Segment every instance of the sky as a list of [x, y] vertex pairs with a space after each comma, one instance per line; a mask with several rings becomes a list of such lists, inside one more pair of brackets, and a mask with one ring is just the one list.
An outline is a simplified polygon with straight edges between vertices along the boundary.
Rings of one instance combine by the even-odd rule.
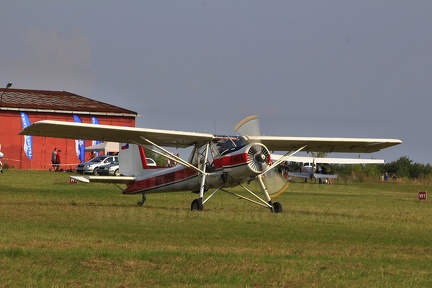
[[232, 135], [232, 128], [244, 117], [256, 114], [260, 117], [261, 134], [276, 136], [303, 136], [393, 138], [403, 140], [402, 144], [361, 158], [381, 158], [390, 162], [405, 156], [417, 163], [432, 163], [430, 111], [432, 106], [432, 1], [372, 0], [336, 1], [332, 0], [250, 1], [221, 0], [215, 1], [163, 0], [145, 1], [78, 0], [72, 1], [56, 0], [32, 1], [0, 0], [0, 88], [13, 81], [13, 88], [67, 91], [134, 111], [140, 115], [136, 122], [137, 127]]

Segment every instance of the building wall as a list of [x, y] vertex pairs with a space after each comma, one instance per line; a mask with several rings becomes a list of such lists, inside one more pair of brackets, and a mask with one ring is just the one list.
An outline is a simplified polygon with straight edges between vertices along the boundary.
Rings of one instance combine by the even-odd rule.
[[[22, 129], [22, 123], [20, 111], [0, 111], [0, 151], [5, 155], [2, 159], [3, 165], [8, 164], [11, 168], [41, 170], [48, 170], [51, 166], [51, 153], [55, 147], [61, 150], [62, 160], [62, 169], [75, 169], [77, 164], [81, 162], [76, 153], [76, 148], [75, 139], [65, 139], [46, 137], [32, 136], [32, 160], [27, 156], [24, 149], [24, 136], [18, 134]], [[75, 114], [80, 117], [82, 123], [92, 123], [92, 116], [98, 119], [99, 124], [110, 125], [135, 127], [135, 117], [87, 115]], [[73, 114], [56, 113], [32, 112], [22, 111], [26, 113], [31, 123], [43, 120], [56, 120], [74, 122]], [[92, 141], [85, 139], [85, 147], [92, 145]], [[86, 153], [85, 160], [89, 159], [91, 153]]]

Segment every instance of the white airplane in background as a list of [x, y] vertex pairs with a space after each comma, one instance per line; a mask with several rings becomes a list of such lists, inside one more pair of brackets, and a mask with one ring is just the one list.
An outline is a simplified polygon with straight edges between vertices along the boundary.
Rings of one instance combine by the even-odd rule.
[[[320, 184], [322, 179], [334, 179], [338, 176], [334, 174], [326, 174], [324, 165], [319, 165], [322, 164], [384, 164], [386, 160], [380, 159], [371, 159], [349, 158], [322, 158], [318, 157], [298, 156], [291, 156], [288, 161], [291, 162], [302, 163], [301, 167], [299, 172], [293, 172], [289, 171], [283, 176], [289, 177], [293, 177], [304, 178], [306, 183], [308, 179], [320, 179]], [[272, 160], [277, 160], [284, 156], [276, 154], [271, 154]], [[286, 171], [281, 171], [284, 173]]]
[[[272, 177], [263, 177], [266, 173], [299, 151], [369, 153], [403, 143], [397, 139], [339, 138], [309, 137], [260, 136], [257, 116], [250, 116], [241, 121], [235, 128], [237, 136], [222, 136], [205, 133], [199, 133], [152, 129], [90, 124], [46, 120], [35, 122], [23, 130], [18, 134], [37, 136], [119, 142], [121, 147], [119, 152], [120, 172], [123, 176], [71, 176], [79, 181], [86, 182], [126, 183], [123, 194], [142, 194], [142, 200], [137, 204], [141, 205], [146, 201], [146, 194], [168, 192], [193, 191], [200, 195], [191, 202], [191, 210], [203, 210], [203, 205], [219, 190], [264, 207], [275, 213], [282, 213], [282, 205], [278, 202], [273, 202], [265, 181]], [[144, 147], [177, 163], [175, 167], [161, 167], [148, 165], [144, 151]], [[188, 161], [170, 153], [165, 147], [184, 148], [193, 147]], [[263, 198], [260, 197], [245, 186], [254, 180], [258, 182]], [[228, 188], [240, 186], [253, 197], [252, 199], [240, 194], [231, 192]], [[274, 162], [271, 158], [270, 151], [290, 151]]]

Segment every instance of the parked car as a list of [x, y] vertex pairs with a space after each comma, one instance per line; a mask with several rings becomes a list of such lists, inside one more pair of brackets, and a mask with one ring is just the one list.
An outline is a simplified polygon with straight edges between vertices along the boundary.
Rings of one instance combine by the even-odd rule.
[[[97, 174], [99, 175], [116, 176], [120, 176], [119, 165], [119, 161], [117, 161], [112, 163], [103, 165], [98, 167], [97, 170]], [[151, 158], [146, 158], [148, 166], [156, 166], [156, 162]]]
[[103, 165], [98, 167], [97, 170], [97, 174], [99, 175], [116, 176], [120, 176], [119, 167], [119, 161], [115, 161], [115, 162], [108, 164]]
[[87, 162], [78, 164], [76, 169], [77, 173], [84, 174], [92, 174], [97, 175], [97, 169], [98, 167], [103, 165], [110, 164], [117, 161], [118, 163], [118, 156], [106, 155], [101, 155], [103, 156], [98, 156], [92, 159]]

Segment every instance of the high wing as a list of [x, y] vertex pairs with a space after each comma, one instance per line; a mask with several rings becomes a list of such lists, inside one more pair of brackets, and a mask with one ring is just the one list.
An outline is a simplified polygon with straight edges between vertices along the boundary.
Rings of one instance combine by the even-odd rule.
[[[202, 144], [213, 139], [213, 134], [154, 129], [92, 124], [79, 123], [60, 121], [44, 120], [31, 124], [19, 133], [21, 135], [27, 135], [53, 137], [75, 139], [82, 139], [130, 143], [145, 145], [150, 144], [144, 139], [147, 139], [161, 146], [169, 147], [184, 148], [194, 145]], [[342, 138], [318, 137], [295, 137], [273, 136], [245, 136], [249, 142], [260, 142], [266, 146], [269, 150], [276, 151], [293, 151], [303, 146], [307, 147], [302, 151], [313, 152], [341, 152], [364, 153], [376, 152], [382, 149], [403, 143], [397, 139]]]
[[384, 139], [362, 138], [341, 138], [319, 137], [294, 137], [272, 136], [248, 136], [247, 139], [250, 142], [260, 142], [266, 146], [270, 151], [292, 151], [305, 145], [307, 147], [302, 151], [311, 152], [339, 152], [362, 153], [370, 153], [379, 151], [382, 149], [394, 146], [402, 143], [402, 141], [398, 139]]
[[184, 148], [194, 145], [207, 142], [215, 137], [211, 134], [176, 131], [141, 128], [93, 124], [78, 123], [61, 121], [43, 120], [34, 123], [27, 127], [18, 134], [23, 135], [27, 135], [53, 137], [59, 138], [78, 139], [109, 141], [123, 143], [133, 143], [145, 145], [149, 143], [142, 138], [144, 138], [156, 143], [161, 146], [169, 147]]

